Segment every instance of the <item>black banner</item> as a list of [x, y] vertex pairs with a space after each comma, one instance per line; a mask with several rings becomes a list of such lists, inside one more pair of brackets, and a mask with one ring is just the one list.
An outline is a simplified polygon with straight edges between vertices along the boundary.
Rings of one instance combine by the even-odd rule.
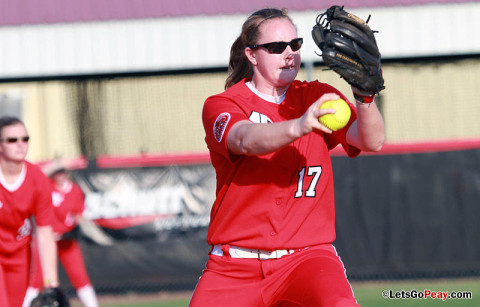
[[338, 157], [333, 159], [335, 180], [337, 217], [337, 240], [335, 244], [346, 266], [348, 275], [356, 279], [466, 276], [480, 275], [480, 150], [469, 150], [418, 154], [362, 156], [352, 159]]
[[[393, 155], [365, 155], [353, 159], [343, 156], [332, 157], [335, 180], [337, 235], [335, 245], [346, 267], [349, 278], [353, 280], [396, 278], [467, 276], [480, 276], [480, 149], [471, 150]], [[205, 241], [210, 211], [215, 195], [215, 173], [210, 164], [107, 169], [91, 168], [75, 171], [74, 176], [86, 193], [87, 216], [116, 241], [112, 246], [101, 246], [87, 239], [81, 241], [92, 281], [98, 292], [146, 291], [164, 289], [193, 289], [204, 267], [209, 249]]]

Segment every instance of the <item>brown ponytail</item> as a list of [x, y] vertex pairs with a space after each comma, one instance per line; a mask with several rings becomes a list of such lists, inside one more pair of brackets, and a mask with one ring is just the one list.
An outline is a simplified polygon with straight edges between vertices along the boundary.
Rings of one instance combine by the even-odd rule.
[[242, 26], [242, 32], [232, 45], [230, 53], [229, 67], [228, 69], [229, 75], [226, 80], [225, 89], [227, 89], [240, 81], [244, 78], [251, 78], [253, 75], [252, 65], [245, 55], [245, 50], [246, 46], [255, 45], [258, 38], [258, 30], [261, 24], [266, 20], [273, 18], [289, 18], [286, 9], [281, 10], [272, 8], [267, 8], [255, 12], [249, 16]]

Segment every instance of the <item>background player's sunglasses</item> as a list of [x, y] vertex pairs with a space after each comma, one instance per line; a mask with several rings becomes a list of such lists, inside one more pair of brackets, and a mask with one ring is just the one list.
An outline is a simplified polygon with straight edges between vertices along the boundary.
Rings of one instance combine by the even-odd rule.
[[262, 44], [255, 45], [251, 46], [247, 46], [248, 48], [255, 49], [261, 47], [263, 47], [267, 49], [269, 53], [277, 54], [281, 54], [289, 45], [291, 47], [292, 51], [296, 51], [300, 49], [303, 43], [303, 38], [296, 38], [289, 42], [273, 42]]
[[11, 143], [15, 143], [20, 140], [21, 141], [26, 143], [28, 142], [30, 138], [29, 136], [24, 136], [26, 137], [14, 137], [2, 139], [0, 139], [1, 142]]

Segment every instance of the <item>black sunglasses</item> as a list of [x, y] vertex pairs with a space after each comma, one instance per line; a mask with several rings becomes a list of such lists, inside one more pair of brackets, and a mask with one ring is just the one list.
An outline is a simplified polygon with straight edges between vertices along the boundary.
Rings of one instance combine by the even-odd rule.
[[0, 139], [1, 142], [11, 143], [15, 143], [20, 140], [21, 141], [26, 143], [28, 142], [30, 138], [29, 136], [24, 136], [26, 137], [14, 137], [2, 139]]
[[273, 42], [262, 44], [255, 45], [251, 46], [247, 46], [248, 48], [255, 49], [261, 47], [263, 47], [267, 49], [269, 53], [277, 54], [281, 54], [289, 45], [291, 47], [292, 51], [296, 51], [300, 49], [303, 43], [303, 38], [296, 38], [289, 42]]

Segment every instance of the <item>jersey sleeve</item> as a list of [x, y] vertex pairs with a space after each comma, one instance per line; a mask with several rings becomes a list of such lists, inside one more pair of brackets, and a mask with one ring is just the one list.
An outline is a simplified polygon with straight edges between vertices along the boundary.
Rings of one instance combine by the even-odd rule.
[[52, 225], [54, 218], [54, 214], [52, 202], [52, 194], [53, 190], [49, 180], [39, 169], [38, 171], [34, 171], [35, 193], [36, 193], [35, 200], [35, 211], [34, 215], [36, 224], [40, 226]]
[[79, 186], [75, 183], [73, 183], [72, 189], [73, 197], [75, 204], [73, 210], [74, 213], [80, 216], [82, 216], [85, 210], [85, 195]]
[[249, 120], [248, 117], [242, 109], [230, 98], [219, 95], [210, 97], [206, 100], [203, 108], [202, 117], [203, 124], [206, 136], [205, 139], [207, 145], [210, 150], [221, 155], [229, 160], [231, 159], [226, 140], [231, 127], [236, 123], [243, 120]]

